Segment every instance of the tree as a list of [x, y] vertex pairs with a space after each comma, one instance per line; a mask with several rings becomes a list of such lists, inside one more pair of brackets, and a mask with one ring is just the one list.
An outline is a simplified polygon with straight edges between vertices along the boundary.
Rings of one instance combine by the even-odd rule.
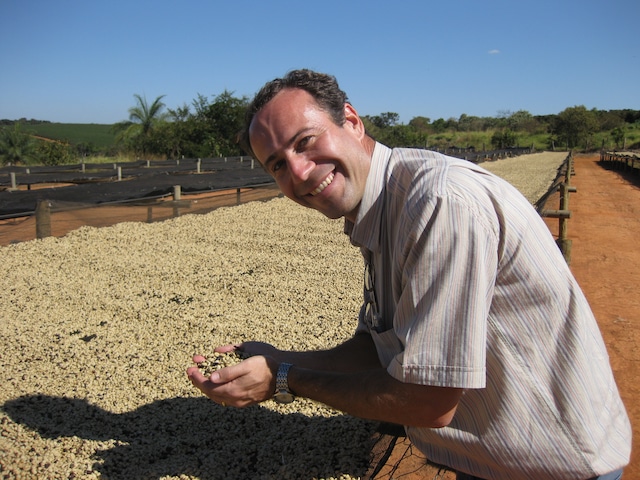
[[515, 146], [517, 142], [517, 138], [516, 133], [509, 129], [505, 129], [502, 131], [497, 131], [492, 135], [491, 142], [492, 146], [497, 149], [503, 149]]
[[386, 145], [392, 147], [414, 147], [425, 148], [427, 141], [427, 133], [418, 131], [410, 125], [396, 125], [381, 130], [379, 140]]
[[38, 158], [36, 148], [36, 144], [31, 136], [21, 131], [19, 123], [15, 123], [13, 128], [4, 127], [0, 131], [0, 156], [3, 165], [12, 164], [28, 164], [37, 162]]
[[243, 126], [245, 113], [249, 101], [246, 97], [238, 98], [234, 97], [232, 93], [226, 90], [217, 96], [205, 111], [205, 115], [211, 134], [209, 138], [212, 149], [212, 153], [218, 156], [224, 156], [235, 155], [240, 153], [238, 142], [238, 135]]
[[511, 114], [507, 119], [507, 124], [509, 129], [513, 131], [527, 131], [532, 132], [535, 128], [535, 121], [531, 113], [525, 110], [520, 110], [516, 112]]
[[421, 116], [417, 116], [419, 117], [414, 117], [411, 121], [410, 119], [409, 125], [419, 131], [425, 132], [429, 130], [430, 119], [427, 117]]
[[156, 123], [160, 120], [164, 118], [161, 112], [165, 105], [161, 100], [165, 95], [158, 96], [151, 105], [148, 105], [146, 97], [142, 97], [138, 94], [133, 94], [137, 101], [137, 105], [129, 109], [129, 120], [134, 123], [140, 125], [140, 129], [143, 136], [149, 135]]
[[612, 136], [617, 148], [624, 148], [625, 133], [624, 129], [620, 127], [617, 127], [612, 130], [611, 135]]
[[165, 120], [166, 115], [161, 112], [165, 105], [161, 100], [165, 95], [159, 96], [149, 105], [145, 97], [138, 94], [134, 94], [137, 104], [129, 109], [129, 120], [118, 123], [114, 125], [114, 130], [119, 132], [117, 140], [123, 142], [137, 153], [144, 155], [151, 153], [160, 153], [161, 147], [153, 137], [154, 129], [159, 123]]
[[446, 131], [449, 126], [448, 122], [442, 118], [438, 118], [438, 119], [434, 121], [431, 125], [432, 128], [435, 133], [442, 133]]
[[602, 131], [612, 130], [623, 127], [625, 122], [623, 117], [620, 112], [610, 111], [598, 111], [596, 115], [599, 125], [599, 130]]
[[165, 150], [167, 158], [179, 158], [187, 153], [189, 149], [188, 143], [189, 141], [189, 127], [190, 125], [188, 121], [191, 115], [189, 106], [185, 104], [173, 110], [174, 109], [168, 109], [167, 117], [169, 121], [161, 125], [159, 135], [164, 138]]
[[464, 113], [459, 116], [458, 123], [458, 130], [465, 132], [475, 131], [479, 131], [483, 130], [483, 123], [482, 119], [476, 116], [470, 116]]
[[197, 156], [201, 157], [241, 155], [242, 151], [238, 142], [238, 134], [243, 125], [245, 112], [249, 102], [247, 97], [236, 98], [233, 93], [226, 90], [211, 102], [204, 96], [199, 94], [193, 103], [195, 113], [190, 120], [194, 125], [189, 130], [196, 140], [192, 143], [198, 145]]
[[386, 112], [376, 116], [367, 116], [368, 120], [375, 126], [379, 128], [383, 128], [390, 127], [397, 125], [399, 121], [399, 114], [392, 112]]
[[559, 142], [566, 143], [568, 149], [572, 149], [578, 146], [582, 141], [587, 147], [592, 134], [597, 131], [598, 123], [595, 115], [593, 111], [589, 111], [583, 106], [570, 107], [559, 113], [556, 117], [551, 131], [557, 136]]
[[68, 163], [72, 160], [73, 157], [70, 144], [57, 141], [44, 141], [36, 148], [44, 164], [53, 166]]

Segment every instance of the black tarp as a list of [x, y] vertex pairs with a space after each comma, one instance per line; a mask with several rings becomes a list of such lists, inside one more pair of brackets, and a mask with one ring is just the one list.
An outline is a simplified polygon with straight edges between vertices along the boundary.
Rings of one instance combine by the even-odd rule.
[[[172, 194], [174, 186], [179, 185], [183, 193], [205, 192], [259, 186], [274, 183], [273, 178], [260, 167], [251, 168], [250, 163], [245, 163], [213, 171], [208, 171], [198, 174], [189, 169], [183, 172], [169, 171], [159, 168], [147, 169], [137, 176], [123, 176], [123, 180], [117, 181], [108, 178], [103, 181], [78, 180], [76, 185], [26, 190], [8, 190], [0, 191], [0, 217], [27, 215], [33, 213], [39, 201], [46, 200], [92, 204], [102, 204], [147, 199]], [[47, 176], [46, 182], [51, 183], [60, 182], [60, 171]]]

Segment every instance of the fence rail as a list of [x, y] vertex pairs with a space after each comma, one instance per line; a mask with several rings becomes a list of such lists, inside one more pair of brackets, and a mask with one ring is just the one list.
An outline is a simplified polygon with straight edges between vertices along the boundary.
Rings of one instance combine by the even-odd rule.
[[53, 236], [61, 237], [72, 231], [84, 226], [97, 227], [109, 226], [124, 222], [134, 222], [151, 223], [168, 220], [186, 214], [204, 214], [221, 207], [230, 207], [253, 201], [263, 201], [283, 195], [274, 183], [215, 191], [185, 193], [179, 185], [175, 185], [170, 193], [148, 198], [97, 204], [89, 204], [81, 202], [71, 202], [43, 199], [38, 202], [35, 209], [29, 215], [0, 219], [0, 246]]
[[600, 158], [601, 163], [615, 170], [622, 170], [626, 172], [630, 171], [635, 173], [640, 174], [640, 157], [637, 153], [619, 152], [611, 152], [601, 151]]
[[[572, 241], [568, 237], [568, 221], [571, 217], [571, 212], [569, 208], [570, 193], [578, 192], [575, 186], [571, 186], [571, 176], [575, 174], [574, 169], [572, 151], [569, 154], [559, 169], [557, 176], [549, 190], [536, 202], [535, 207], [537, 211], [542, 217], [555, 218], [559, 219], [559, 226], [557, 242], [558, 246], [562, 252], [566, 262], [570, 265]], [[559, 209], [545, 209], [548, 200], [559, 191]]]
[[534, 147], [514, 147], [488, 151], [484, 150], [478, 151], [473, 148], [455, 147], [449, 147], [445, 149], [433, 149], [433, 151], [469, 161], [473, 163], [479, 163], [489, 161], [494, 161], [534, 153]]

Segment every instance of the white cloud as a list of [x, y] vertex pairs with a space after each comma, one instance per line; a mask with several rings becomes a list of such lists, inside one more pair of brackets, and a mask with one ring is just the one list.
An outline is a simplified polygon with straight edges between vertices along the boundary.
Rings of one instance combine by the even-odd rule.
[[488, 54], [493, 55], [499, 54], [501, 53], [500, 50], [496, 49], [491, 49], [493, 50], [488, 51]]

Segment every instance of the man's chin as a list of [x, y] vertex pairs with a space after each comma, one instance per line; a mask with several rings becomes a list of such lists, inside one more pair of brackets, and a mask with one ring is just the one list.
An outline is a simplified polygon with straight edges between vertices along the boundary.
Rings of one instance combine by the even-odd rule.
[[340, 214], [336, 214], [335, 212], [328, 213], [330, 212], [320, 212], [328, 218], [334, 220], [339, 219], [343, 217], [344, 216]]
[[[326, 206], [321, 204], [315, 204], [309, 201], [305, 198], [292, 198], [288, 197], [296, 203], [304, 207], [312, 209], [317, 211], [326, 217], [330, 219], [338, 219], [343, 217], [344, 213], [340, 211], [337, 211]], [[313, 197], [310, 198], [313, 199]]]

